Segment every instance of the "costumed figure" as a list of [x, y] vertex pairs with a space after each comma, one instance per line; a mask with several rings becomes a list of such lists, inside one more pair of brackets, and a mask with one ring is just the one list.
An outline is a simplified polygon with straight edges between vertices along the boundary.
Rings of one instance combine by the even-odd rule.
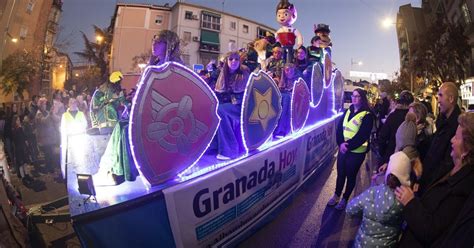
[[[115, 72], [110, 75], [109, 80], [111, 82], [100, 86], [93, 95], [91, 118], [94, 125], [94, 120], [98, 120], [101, 135], [111, 133], [111, 135], [105, 151], [100, 161], [99, 167], [99, 171], [95, 176], [101, 179], [95, 179], [96, 185], [116, 185], [124, 180], [133, 182], [138, 174], [132, 158], [129, 146], [128, 133], [128, 109], [130, 106], [130, 102], [128, 102], [121, 88], [120, 83], [123, 77], [120, 72]], [[90, 134], [96, 134], [98, 133], [89, 131]]]
[[122, 72], [116, 71], [111, 74], [108, 82], [102, 84], [94, 93], [92, 97], [91, 108], [91, 112], [90, 112], [92, 124], [92, 129], [87, 132], [94, 134], [100, 133], [105, 134], [110, 133], [115, 126], [118, 121], [118, 114], [117, 109], [121, 103], [125, 99], [122, 92], [120, 83], [123, 78]]
[[296, 54], [295, 65], [298, 72], [305, 77], [304, 79], [306, 80], [307, 73], [307, 69], [310, 65], [310, 64], [307, 58], [307, 51], [305, 47], [304, 46], [300, 46], [300, 47], [296, 49]]
[[296, 21], [297, 17], [297, 11], [295, 6], [286, 0], [281, 0], [277, 6], [276, 11], [276, 17], [277, 21], [281, 26], [276, 33], [276, 40], [280, 43], [282, 47], [284, 52], [283, 56], [286, 63], [292, 63], [294, 53], [293, 46], [299, 47], [303, 45], [303, 38], [300, 32], [295, 28], [291, 25]]
[[286, 136], [291, 130], [290, 122], [291, 120], [291, 97], [295, 81], [300, 77], [300, 73], [297, 70], [294, 64], [289, 63], [284, 66], [284, 69], [282, 74], [281, 79], [278, 84], [282, 97], [281, 101], [282, 105], [282, 111], [278, 125], [274, 132], [274, 136], [278, 138]]
[[249, 67], [250, 71], [266, 70], [266, 61], [268, 57], [270, 57], [272, 52], [271, 49], [275, 43], [275, 38], [271, 33], [267, 33], [265, 37], [260, 38], [256, 39], [253, 43], [249, 44], [247, 55], [247, 59], [245, 60], [244, 64]]
[[309, 61], [312, 65], [313, 64], [317, 62], [321, 63], [323, 58], [323, 52], [324, 48], [330, 55], [331, 53], [331, 39], [329, 35], [330, 31], [329, 25], [323, 24], [319, 24], [315, 27], [314, 31], [315, 35], [311, 40], [311, 46], [308, 47], [308, 55]]
[[169, 61], [177, 62], [181, 64], [184, 64], [180, 57], [180, 41], [178, 36], [175, 32], [168, 30], [161, 30], [158, 34], [154, 36], [153, 40], [152, 49], [152, 55], [149, 62], [149, 65], [159, 65]]
[[225, 59], [223, 69], [217, 81], [215, 91], [221, 95], [228, 95], [228, 97], [222, 98], [219, 99], [218, 115], [220, 116], [221, 120], [216, 136], [218, 154], [217, 159], [222, 160], [226, 160], [237, 157], [243, 150], [242, 136], [240, 138], [240, 125], [241, 107], [243, 96], [250, 73], [248, 67], [240, 63], [240, 55], [236, 52], [230, 52]]
[[266, 60], [266, 71], [269, 75], [269, 76], [273, 78], [277, 85], [281, 78], [282, 72], [284, 65], [284, 60], [282, 56], [283, 52], [282, 48], [277, 44], [272, 50], [272, 56]]

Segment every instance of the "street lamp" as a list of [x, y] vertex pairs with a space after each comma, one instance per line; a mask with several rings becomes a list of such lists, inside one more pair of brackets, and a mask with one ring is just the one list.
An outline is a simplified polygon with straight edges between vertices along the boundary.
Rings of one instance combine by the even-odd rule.
[[18, 39], [16, 38], [12, 38], [11, 40], [13, 43], [17, 43], [18, 41]]
[[99, 44], [103, 41], [104, 37], [100, 35], [97, 35], [96, 38], [96, 40]]
[[[402, 24], [404, 24], [399, 22], [393, 21], [390, 17], [386, 17], [381, 23], [383, 28], [386, 29], [390, 28], [393, 25], [397, 25]], [[402, 25], [405, 33], [407, 45], [407, 47], [409, 59], [411, 59], [411, 49], [409, 41], [408, 29], [407, 29], [406, 25]], [[413, 94], [413, 75], [411, 71], [410, 72], [410, 90]]]

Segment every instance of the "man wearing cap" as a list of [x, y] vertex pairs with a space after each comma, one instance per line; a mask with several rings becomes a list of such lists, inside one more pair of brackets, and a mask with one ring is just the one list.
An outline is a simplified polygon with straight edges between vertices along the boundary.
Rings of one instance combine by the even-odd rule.
[[116, 71], [111, 74], [108, 82], [102, 84], [94, 93], [92, 98], [91, 107], [91, 112], [92, 128], [98, 128], [111, 131], [113, 127], [114, 127], [118, 120], [118, 116], [117, 109], [121, 102], [123, 102], [124, 98], [120, 83], [123, 78], [122, 72]]

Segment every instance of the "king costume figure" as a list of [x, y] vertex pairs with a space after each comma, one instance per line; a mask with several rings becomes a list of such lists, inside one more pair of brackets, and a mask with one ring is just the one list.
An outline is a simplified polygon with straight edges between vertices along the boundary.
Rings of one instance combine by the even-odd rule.
[[297, 18], [297, 12], [296, 7], [287, 0], [281, 0], [277, 6], [276, 13], [276, 17], [277, 21], [281, 26], [276, 33], [276, 40], [280, 43], [283, 50], [283, 57], [286, 63], [292, 63], [294, 54], [293, 46], [299, 47], [303, 45], [303, 38], [300, 32], [296, 28], [292, 27]]

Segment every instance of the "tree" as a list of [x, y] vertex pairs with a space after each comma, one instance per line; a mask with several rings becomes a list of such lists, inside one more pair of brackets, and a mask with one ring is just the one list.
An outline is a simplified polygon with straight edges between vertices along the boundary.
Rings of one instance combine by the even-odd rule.
[[414, 44], [407, 72], [414, 76], [414, 81], [424, 82], [424, 79], [428, 79], [428, 81], [435, 86], [439, 86], [442, 82], [449, 81], [462, 83], [466, 77], [467, 67], [470, 54], [470, 48], [467, 37], [463, 34], [465, 30], [460, 26], [456, 26], [448, 22], [443, 18], [438, 17], [428, 28], [425, 34]]
[[91, 66], [91, 67], [83, 72], [77, 77], [73, 77], [69, 79], [65, 82], [64, 88], [68, 90], [72, 90], [74, 85], [76, 86], [77, 93], [78, 92], [83, 92], [85, 91], [92, 94], [93, 90], [102, 83], [103, 83], [103, 81], [100, 74], [99, 68]]
[[29, 88], [31, 83], [38, 74], [41, 64], [40, 58], [38, 54], [30, 51], [23, 50], [21, 51], [19, 50], [9, 56], [3, 60], [3, 64], [2, 68], [0, 72], [0, 87], [4, 94], [10, 94], [16, 92], [22, 99], [23, 95], [23, 92]]
[[141, 64], [148, 64], [149, 61], [151, 56], [151, 51], [148, 51], [135, 56], [132, 58], [133, 64], [132, 62], [132, 67], [131, 69], [137, 72], [139, 72], [141, 71], [136, 69], [140, 67], [138, 66]]
[[109, 56], [111, 49], [111, 45], [113, 36], [111, 27], [106, 28], [102, 29], [94, 25], [94, 27], [96, 38], [96, 42], [90, 41], [85, 34], [81, 32], [84, 40], [85, 48], [82, 52], [75, 52], [75, 54], [89, 61], [90, 62], [94, 62], [99, 69], [102, 80], [105, 81], [107, 80], [109, 70], [108, 66], [109, 60]]

